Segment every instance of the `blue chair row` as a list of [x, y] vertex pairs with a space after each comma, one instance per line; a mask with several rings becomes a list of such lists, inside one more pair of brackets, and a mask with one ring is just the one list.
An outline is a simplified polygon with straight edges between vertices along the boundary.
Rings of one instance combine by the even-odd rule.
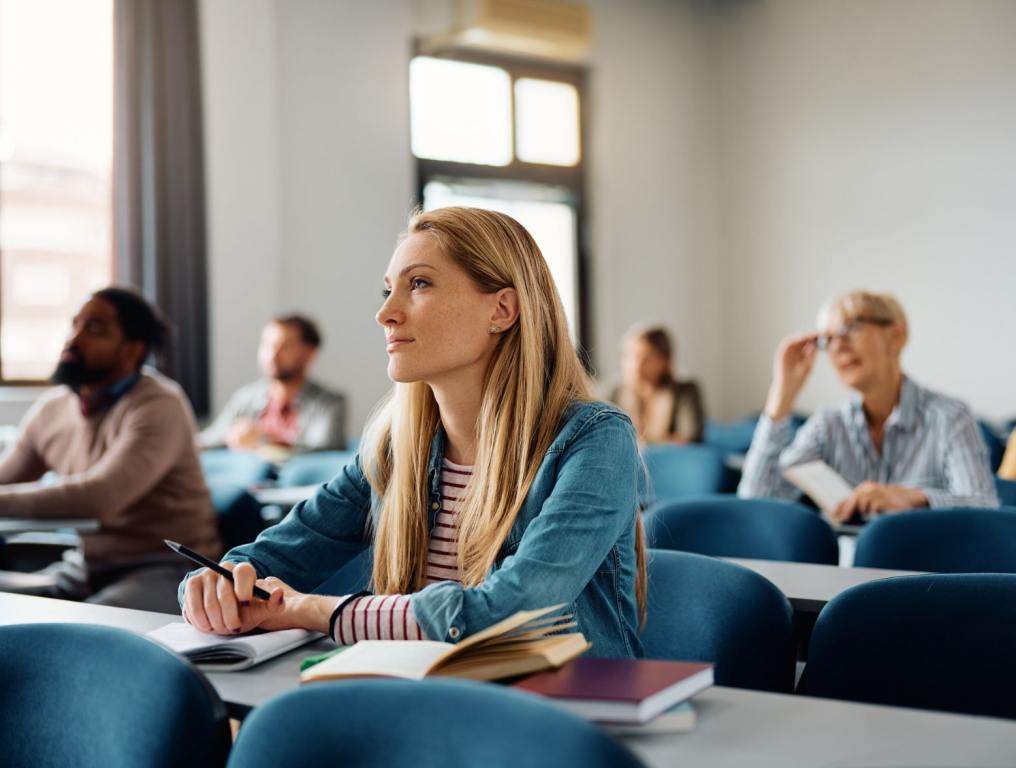
[[1016, 481], [1012, 480], [1007, 480], [997, 477], [995, 479], [996, 489], [1002, 505], [1008, 507], [1016, 507]]
[[898, 514], [884, 515], [865, 525], [858, 537], [854, 560], [854, 566], [945, 573], [1016, 573], [1016, 508], [996, 509], [955, 509], [913, 510]]
[[641, 492], [643, 507], [656, 502], [706, 494], [727, 493], [736, 490], [738, 473], [726, 465], [726, 452], [708, 445], [678, 445], [661, 444], [645, 446], [642, 453], [649, 479], [649, 487]]
[[31, 624], [0, 627], [0, 740], [3, 765], [9, 768], [46, 768], [73, 765], [92, 765], [107, 768], [131, 768], [135, 766], [213, 768], [224, 765], [231, 739], [225, 705], [203, 677], [184, 661], [154, 643], [125, 631], [98, 626], [71, 624]]
[[807, 663], [797, 689], [802, 694], [872, 703], [1012, 718], [1016, 717], [1016, 664], [1012, 652], [1016, 639], [1016, 616], [1010, 608], [1016, 600], [1016, 574], [930, 574], [873, 581], [844, 591], [827, 604], [819, 615], [811, 639]]
[[252, 486], [274, 480], [278, 485], [287, 487], [327, 482], [339, 472], [345, 464], [355, 456], [355, 451], [325, 451], [296, 455], [278, 467], [254, 453], [224, 449], [210, 449], [201, 452], [201, 462], [206, 479], [227, 481], [246, 486]]
[[648, 509], [643, 520], [649, 547], [692, 552], [714, 556], [834, 564], [838, 563], [838, 544], [832, 528], [813, 510], [792, 502], [767, 499], [742, 499], [732, 496], [710, 496], [680, 501], [661, 502]]

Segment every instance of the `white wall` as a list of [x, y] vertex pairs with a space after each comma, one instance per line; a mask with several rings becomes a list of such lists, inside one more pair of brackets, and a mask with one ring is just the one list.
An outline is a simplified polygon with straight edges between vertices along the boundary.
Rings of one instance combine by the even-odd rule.
[[[721, 211], [724, 366], [723, 410], [731, 416], [760, 407], [767, 386], [773, 348], [782, 334], [813, 326], [816, 307], [825, 297], [859, 287], [896, 292], [910, 316], [912, 334], [904, 365], [917, 380], [967, 400], [978, 413], [999, 419], [1016, 413], [1016, 361], [1011, 341], [1016, 315], [1016, 4], [1005, 0], [854, 0], [764, 0], [722, 4], [714, 51], [718, 59]], [[824, 361], [802, 398], [801, 406], [812, 410], [844, 394]]]
[[592, 236], [595, 361], [602, 379], [611, 380], [617, 376], [620, 339], [631, 324], [638, 321], [664, 321], [675, 333], [678, 344], [678, 375], [697, 378], [704, 387], [707, 408], [718, 406], [713, 395], [721, 385], [722, 338], [719, 332], [714, 112], [707, 16], [698, 4], [660, 0], [621, 3], [601, 0], [595, 3], [595, 41], [590, 60], [592, 153], [589, 158]]
[[272, 0], [209, 0], [199, 5], [203, 87], [208, 238], [210, 350], [213, 409], [220, 408], [233, 390], [256, 377], [255, 356], [261, 324], [279, 308], [279, 209], [280, 203], [278, 83], [279, 71], [276, 38], [276, 3]]

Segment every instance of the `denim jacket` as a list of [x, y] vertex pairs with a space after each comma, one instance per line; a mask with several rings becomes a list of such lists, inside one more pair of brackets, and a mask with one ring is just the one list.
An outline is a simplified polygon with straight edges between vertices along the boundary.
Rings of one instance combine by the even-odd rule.
[[[635, 589], [637, 571], [635, 552], [636, 490], [642, 470], [633, 427], [627, 416], [614, 407], [598, 402], [575, 402], [566, 410], [558, 433], [546, 453], [524, 503], [489, 574], [479, 586], [467, 587], [451, 580], [431, 584], [412, 595], [412, 609], [428, 638], [455, 642], [520, 611], [564, 603], [575, 615], [578, 627], [592, 645], [590, 655], [602, 657], [641, 657]], [[370, 548], [370, 534], [381, 504], [363, 474], [359, 455], [309, 499], [295, 506], [281, 523], [264, 531], [255, 542], [231, 549], [223, 559], [253, 564], [259, 577], [276, 576], [300, 592], [338, 593], [327, 587], [334, 574]], [[440, 501], [440, 470], [446, 437], [440, 427], [432, 443], [427, 480], [429, 484], [429, 528], [433, 528]]]

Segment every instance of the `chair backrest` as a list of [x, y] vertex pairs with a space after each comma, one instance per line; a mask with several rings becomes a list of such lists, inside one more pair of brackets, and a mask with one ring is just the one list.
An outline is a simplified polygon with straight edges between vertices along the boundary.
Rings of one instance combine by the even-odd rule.
[[247, 486], [270, 480], [274, 475], [274, 465], [255, 453], [225, 449], [208, 449], [201, 452], [200, 459], [206, 479], [226, 480]]
[[705, 420], [703, 440], [705, 444], [730, 453], [739, 454], [747, 453], [758, 421], [758, 416], [754, 416], [727, 422], [721, 422], [710, 419]]
[[247, 489], [245, 485], [229, 479], [215, 478], [208, 478], [207, 483], [217, 516], [219, 533], [223, 544], [227, 550], [239, 545], [252, 542], [263, 529], [265, 525], [261, 515], [261, 505]]
[[645, 446], [642, 453], [648, 473], [650, 486], [642, 495], [645, 505], [660, 501], [732, 491], [736, 489], [736, 472], [725, 465], [725, 451], [706, 445], [674, 445], [661, 444]]
[[797, 689], [802, 694], [874, 703], [1016, 718], [1016, 655], [1016, 614], [1010, 609], [1016, 602], [1016, 574], [931, 574], [878, 580], [848, 589], [834, 598], [822, 609], [811, 636], [807, 663]]
[[744, 499], [731, 496], [712, 496], [694, 499], [658, 503], [648, 510], [644, 519], [648, 545], [654, 548], [685, 551], [714, 556], [834, 564], [838, 563], [838, 544], [832, 528], [813, 510], [792, 502], [768, 499]]
[[329, 481], [344, 467], [346, 463], [354, 458], [355, 453], [348, 451], [323, 451], [319, 452], [297, 455], [290, 459], [280, 467], [278, 474], [278, 485], [288, 487], [319, 484]]
[[410, 765], [426, 768], [441, 766], [484, 766], [488, 768], [560, 768], [569, 764], [594, 768], [634, 768], [641, 763], [624, 748], [595, 727], [531, 695], [494, 685], [457, 680], [430, 679], [422, 681], [386, 680], [356, 680], [316, 683], [284, 694], [257, 708], [243, 723], [228, 763], [233, 768], [304, 767], [346, 765], [367, 768]]
[[795, 660], [791, 605], [781, 591], [761, 575], [735, 564], [696, 554], [650, 549], [648, 561], [648, 619], [640, 634], [647, 658], [706, 661], [715, 663], [715, 681], [721, 685], [790, 693], [793, 687]]
[[90, 765], [117, 768], [133, 766], [210, 768], [223, 765], [231, 742], [225, 706], [200, 672], [171, 652], [144, 638], [122, 630], [99, 626], [72, 624], [27, 624], [0, 627], [0, 751], [6, 768]]
[[995, 476], [996, 489], [1002, 505], [1006, 507], [1016, 507], [1016, 480], [1006, 480]]
[[857, 540], [854, 566], [949, 573], [1016, 573], [1016, 509], [935, 509], [931, 510], [916, 510], [881, 516], [864, 526]]
[[1005, 450], [1005, 444], [999, 434], [993, 426], [982, 420], [977, 421], [983, 439], [988, 450], [988, 456], [991, 473], [997, 472], [1002, 460]]

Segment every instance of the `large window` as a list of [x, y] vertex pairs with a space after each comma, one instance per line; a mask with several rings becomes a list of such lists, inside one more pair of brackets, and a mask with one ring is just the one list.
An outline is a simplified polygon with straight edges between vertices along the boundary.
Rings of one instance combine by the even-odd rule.
[[450, 55], [413, 57], [410, 65], [411, 145], [418, 164], [419, 196], [425, 209], [454, 205], [485, 207], [512, 215], [532, 233], [549, 264], [576, 342], [588, 339], [583, 297], [585, 293], [583, 218], [583, 70], [576, 68], [473, 55]]
[[90, 291], [112, 281], [112, 224], [113, 0], [0, 0], [0, 381], [42, 381], [53, 371], [77, 303]]

